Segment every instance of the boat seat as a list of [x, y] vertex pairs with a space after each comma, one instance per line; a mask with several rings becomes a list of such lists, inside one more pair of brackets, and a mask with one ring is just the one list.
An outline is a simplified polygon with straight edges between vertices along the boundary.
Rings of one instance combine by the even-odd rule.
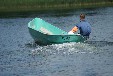
[[47, 28], [41, 27], [40, 30], [42, 33], [50, 35], [53, 35], [53, 33], [46, 29]]

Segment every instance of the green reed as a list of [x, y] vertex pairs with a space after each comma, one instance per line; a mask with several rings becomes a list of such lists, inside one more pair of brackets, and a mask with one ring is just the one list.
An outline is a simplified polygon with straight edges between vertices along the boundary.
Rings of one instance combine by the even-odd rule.
[[57, 9], [62, 9], [77, 8], [82, 8], [86, 7], [87, 8], [99, 6], [107, 6], [105, 5], [109, 6], [113, 6], [113, 0], [0, 0], [0, 12], [15, 12], [20, 11], [18, 12], [23, 11], [35, 11], [42, 10]]

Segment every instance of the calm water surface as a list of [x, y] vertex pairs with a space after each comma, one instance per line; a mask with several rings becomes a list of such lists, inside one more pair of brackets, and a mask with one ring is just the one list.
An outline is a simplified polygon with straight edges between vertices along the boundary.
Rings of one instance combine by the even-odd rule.
[[[6, 18], [0, 18], [0, 76], [113, 76], [113, 19], [113, 7], [106, 7], [108, 8], [104, 8], [88, 9], [74, 10], [58, 12], [51, 12], [39, 14], [31, 14], [24, 16], [26, 17]], [[74, 27], [77, 22], [79, 22], [79, 13], [83, 13], [87, 14], [86, 18], [89, 23], [91, 24], [92, 28], [92, 32], [90, 36], [89, 40], [84, 43], [77, 43], [71, 42], [73, 43], [56, 44], [44, 46], [42, 46], [35, 44], [32, 38], [29, 33], [27, 26], [28, 22], [34, 18], [39, 17], [48, 22], [68, 32], [72, 27]]]

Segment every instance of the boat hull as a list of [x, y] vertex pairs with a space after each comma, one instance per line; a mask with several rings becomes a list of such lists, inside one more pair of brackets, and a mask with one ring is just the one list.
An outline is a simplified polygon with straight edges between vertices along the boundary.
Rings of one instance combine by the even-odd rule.
[[50, 24], [39, 18], [36, 18], [34, 19], [28, 23], [28, 26], [29, 32], [35, 41], [36, 42], [43, 44], [51, 44], [55, 43], [56, 44], [60, 43], [73, 42], [82, 42], [86, 39], [84, 37], [80, 35], [72, 34], [71, 35], [64, 31]]
[[57, 44], [61, 43], [74, 42], [81, 42], [85, 41], [85, 38], [80, 35], [50, 35], [44, 34], [40, 32], [33, 29], [29, 28], [29, 31], [32, 37], [35, 41], [36, 42], [42, 44]]

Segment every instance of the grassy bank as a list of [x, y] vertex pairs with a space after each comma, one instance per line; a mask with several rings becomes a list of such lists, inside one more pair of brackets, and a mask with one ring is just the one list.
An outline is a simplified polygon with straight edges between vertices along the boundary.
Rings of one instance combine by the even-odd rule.
[[89, 8], [96, 7], [109, 6], [113, 6], [113, 0], [0, 0], [0, 13], [5, 12], [26, 12], [35, 11], [50, 10], [55, 10], [68, 9], [83, 8]]

